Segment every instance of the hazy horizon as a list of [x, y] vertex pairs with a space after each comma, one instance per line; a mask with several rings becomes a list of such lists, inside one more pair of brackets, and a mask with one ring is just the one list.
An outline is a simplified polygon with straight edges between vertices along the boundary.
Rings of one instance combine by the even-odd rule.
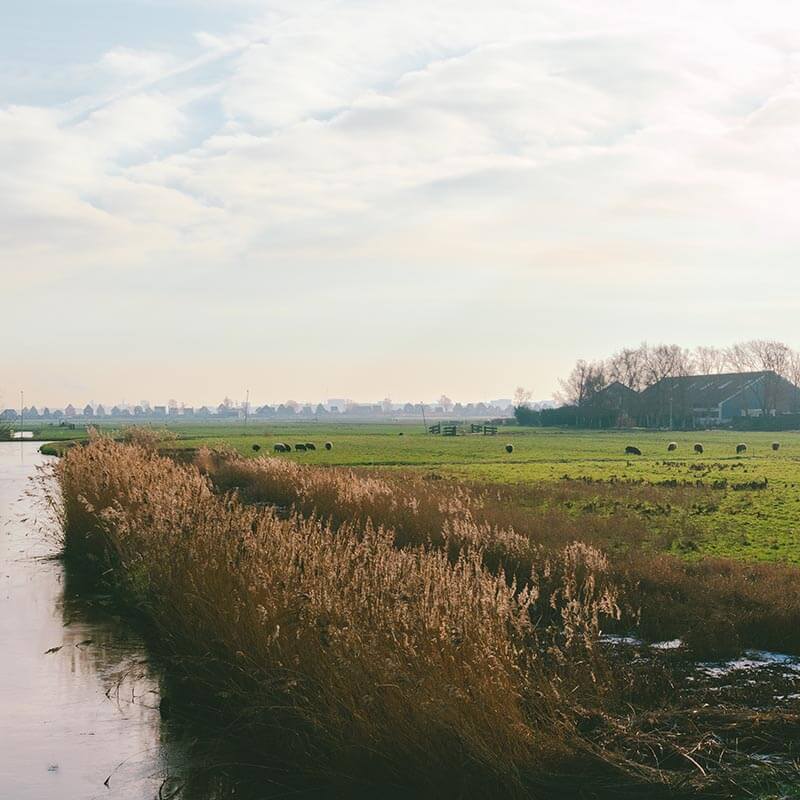
[[800, 234], [795, 218], [797, 128], [800, 121], [800, 10], [775, 0], [762, 3], [536, 2], [337, 3], [198, 0], [34, 0], [5, 9], [0, 38], [1, 279], [0, 405], [15, 406], [20, 391], [41, 404], [172, 397], [198, 404], [227, 391], [273, 403], [290, 398], [509, 398], [519, 384], [547, 400], [577, 358], [596, 359], [641, 341], [723, 345], [748, 338], [775, 338], [795, 345], [800, 272], [795, 263]]

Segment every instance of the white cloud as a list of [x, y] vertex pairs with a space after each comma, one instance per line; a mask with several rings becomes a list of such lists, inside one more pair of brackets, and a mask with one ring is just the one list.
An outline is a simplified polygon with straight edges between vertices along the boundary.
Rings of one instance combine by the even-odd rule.
[[[648, 318], [665, 328], [687, 324], [673, 309], [683, 281], [707, 291], [724, 283], [748, 305], [754, 269], [761, 280], [790, 285], [800, 237], [793, 214], [798, 178], [800, 38], [791, 34], [800, 12], [775, 0], [759, 4], [735, 3], [569, 2], [374, 2], [294, 0], [269, 7], [253, 4], [249, 21], [227, 30], [193, 30], [172, 48], [154, 33], [152, 49], [126, 41], [123, 31], [94, 65], [71, 65], [82, 78], [96, 70], [96, 86], [78, 89], [67, 104], [0, 106], [0, 190], [13, 201], [0, 210], [0, 234], [7, 252], [26, 262], [28, 275], [94, 274], [101, 265], [109, 278], [124, 280], [135, 272], [222, 281], [231, 275], [285, 303], [304, 285], [337, 298], [337, 308], [353, 309], [397, 295], [404, 276], [434, 272], [442, 286], [470, 279], [482, 288], [512, 286], [520, 316], [539, 306], [534, 295], [545, 287], [573, 328], [605, 287], [661, 287], [661, 310]], [[445, 308], [452, 335], [468, 343], [476, 330], [470, 315], [454, 313], [443, 294], [432, 301], [430, 325]], [[336, 313], [308, 321], [307, 340], [323, 345]], [[219, 299], [197, 292], [187, 294], [184, 323]], [[399, 305], [384, 312], [384, 329], [406, 325], [406, 312]], [[789, 314], [779, 303], [772, 330], [752, 332], [781, 336]], [[488, 327], [509, 324], [501, 309], [486, 305]], [[608, 289], [606, 312], [619, 317], [618, 300]], [[231, 315], [246, 303], [232, 296]]]

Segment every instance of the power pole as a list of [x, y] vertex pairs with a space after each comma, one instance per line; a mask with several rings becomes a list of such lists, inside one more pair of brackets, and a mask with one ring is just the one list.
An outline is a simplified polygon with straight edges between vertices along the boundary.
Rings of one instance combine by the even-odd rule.
[[246, 392], [245, 411], [245, 421], [244, 423], [246, 427], [248, 423], [249, 409], [249, 388]]
[[423, 420], [426, 435], [428, 433], [428, 429], [425, 414], [425, 409], [424, 402], [421, 402], [420, 404], [422, 412]]
[[24, 428], [24, 391], [20, 389], [20, 430], [22, 431]]

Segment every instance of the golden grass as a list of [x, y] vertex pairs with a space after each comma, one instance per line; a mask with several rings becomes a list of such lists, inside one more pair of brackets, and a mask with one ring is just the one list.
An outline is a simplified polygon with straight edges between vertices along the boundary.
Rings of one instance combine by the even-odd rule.
[[[188, 674], [209, 703], [231, 717], [264, 759], [279, 756], [307, 769], [423, 786], [437, 796], [522, 796], [565, 769], [595, 772], [602, 759], [579, 733], [582, 720], [602, 713], [603, 696], [611, 689], [607, 666], [595, 645], [601, 617], [616, 614], [616, 599], [604, 555], [579, 542], [545, 553], [526, 538], [478, 519], [482, 499], [454, 491], [432, 506], [414, 496], [374, 477], [355, 481], [270, 460], [251, 463], [272, 481], [268, 492], [296, 510], [283, 520], [270, 508], [242, 504], [234, 494], [218, 494], [201, 470], [158, 455], [148, 442], [122, 444], [98, 437], [85, 447], [71, 449], [55, 467], [59, 494], [52, 499], [63, 526], [65, 551], [147, 616], [165, 653]], [[500, 566], [507, 561], [528, 574], [520, 586]]]
[[[542, 622], [553, 625], [565, 614], [590, 610], [599, 617], [583, 622], [580, 630], [592, 629], [603, 622], [605, 629], [636, 633], [652, 640], [682, 638], [699, 656], [725, 656], [745, 646], [800, 653], [800, 569], [774, 564], [749, 564], [730, 559], [708, 559], [693, 562], [657, 552], [646, 545], [654, 539], [647, 527], [656, 523], [615, 510], [615, 499], [657, 510], [669, 504], [711, 503], [714, 495], [708, 490], [601, 484], [590, 486], [577, 482], [516, 487], [474, 486], [433, 479], [420, 473], [365, 473], [343, 468], [308, 467], [278, 458], [244, 459], [232, 451], [203, 451], [198, 452], [197, 463], [221, 492], [236, 490], [245, 502], [277, 505], [307, 517], [318, 516], [333, 526], [373, 523], [394, 531], [396, 547], [419, 546], [443, 549], [454, 559], [467, 547], [479, 549], [485, 567], [494, 574], [502, 573], [524, 587], [533, 573], [535, 587], [551, 601], [536, 608]], [[588, 593], [578, 602], [565, 602], [559, 595], [569, 579], [560, 566], [577, 540], [593, 545], [580, 551], [589, 569], [581, 568], [580, 588], [569, 589]], [[610, 563], [597, 547], [612, 553]], [[569, 504], [585, 510], [570, 514]]]
[[[362, 474], [347, 470], [302, 467], [276, 459], [244, 460], [230, 453], [201, 452], [195, 465], [160, 456], [153, 436], [119, 443], [96, 437], [87, 446], [72, 448], [54, 468], [57, 490], [49, 496], [62, 525], [66, 555], [142, 616], [167, 663], [193, 696], [256, 763], [339, 778], [350, 791], [354, 783], [410, 788], [416, 797], [676, 796], [677, 787], [731, 796], [730, 789], [785, 779], [789, 767], [764, 776], [737, 746], [697, 726], [676, 688], [692, 666], [685, 660], [660, 662], [608, 651], [597, 645], [600, 627], [616, 622], [621, 602], [646, 633], [684, 636], [699, 649], [717, 651], [753, 642], [792, 641], [800, 614], [797, 570], [717, 561], [687, 563], [634, 546], [610, 559], [594, 546], [576, 540], [583, 521], [557, 508], [558, 492], [587, 502], [580, 487], [530, 488], [541, 496], [535, 510], [520, 504], [516, 490], [462, 485], [405, 474]], [[720, 710], [728, 730], [751, 730], [757, 749], [765, 718], [761, 696], [756, 705]], [[597, 543], [624, 517], [612, 517], [586, 532]], [[778, 731], [794, 733], [798, 716], [768, 716]], [[642, 487], [625, 488], [650, 504], [661, 501]]]

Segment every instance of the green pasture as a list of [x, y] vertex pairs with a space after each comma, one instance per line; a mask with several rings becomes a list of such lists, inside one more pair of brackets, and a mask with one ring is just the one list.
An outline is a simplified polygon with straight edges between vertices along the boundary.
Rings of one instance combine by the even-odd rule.
[[[754, 433], [719, 431], [686, 433], [637, 431], [603, 432], [501, 427], [497, 436], [469, 435], [450, 437], [426, 435], [421, 424], [336, 424], [308, 423], [270, 424], [233, 422], [213, 425], [181, 424], [169, 426], [178, 433], [178, 448], [229, 445], [247, 457], [271, 454], [276, 441], [292, 445], [313, 441], [316, 451], [279, 455], [302, 463], [374, 468], [412, 468], [475, 481], [505, 484], [560, 483], [578, 482], [596, 489], [604, 498], [594, 513], [607, 513], [613, 492], [632, 486], [657, 486], [662, 497], [657, 526], [663, 529], [665, 521], [690, 532], [672, 537], [671, 548], [688, 556], [722, 555], [748, 559], [800, 563], [800, 432]], [[625, 456], [626, 445], [638, 446], [643, 456]], [[686, 495], [695, 491], [702, 502], [686, 504]], [[55, 428], [65, 438], [86, 433]], [[735, 450], [739, 442], [747, 443], [747, 453], [737, 456]], [[703, 455], [693, 453], [695, 442], [703, 443]], [[679, 446], [673, 453], [666, 448], [672, 440]], [[684, 499], [679, 503], [669, 500], [677, 492]], [[781, 442], [779, 452], [770, 448], [773, 441]], [[326, 440], [334, 445], [331, 451], [324, 450]], [[513, 453], [506, 453], [505, 445], [513, 444]]]

